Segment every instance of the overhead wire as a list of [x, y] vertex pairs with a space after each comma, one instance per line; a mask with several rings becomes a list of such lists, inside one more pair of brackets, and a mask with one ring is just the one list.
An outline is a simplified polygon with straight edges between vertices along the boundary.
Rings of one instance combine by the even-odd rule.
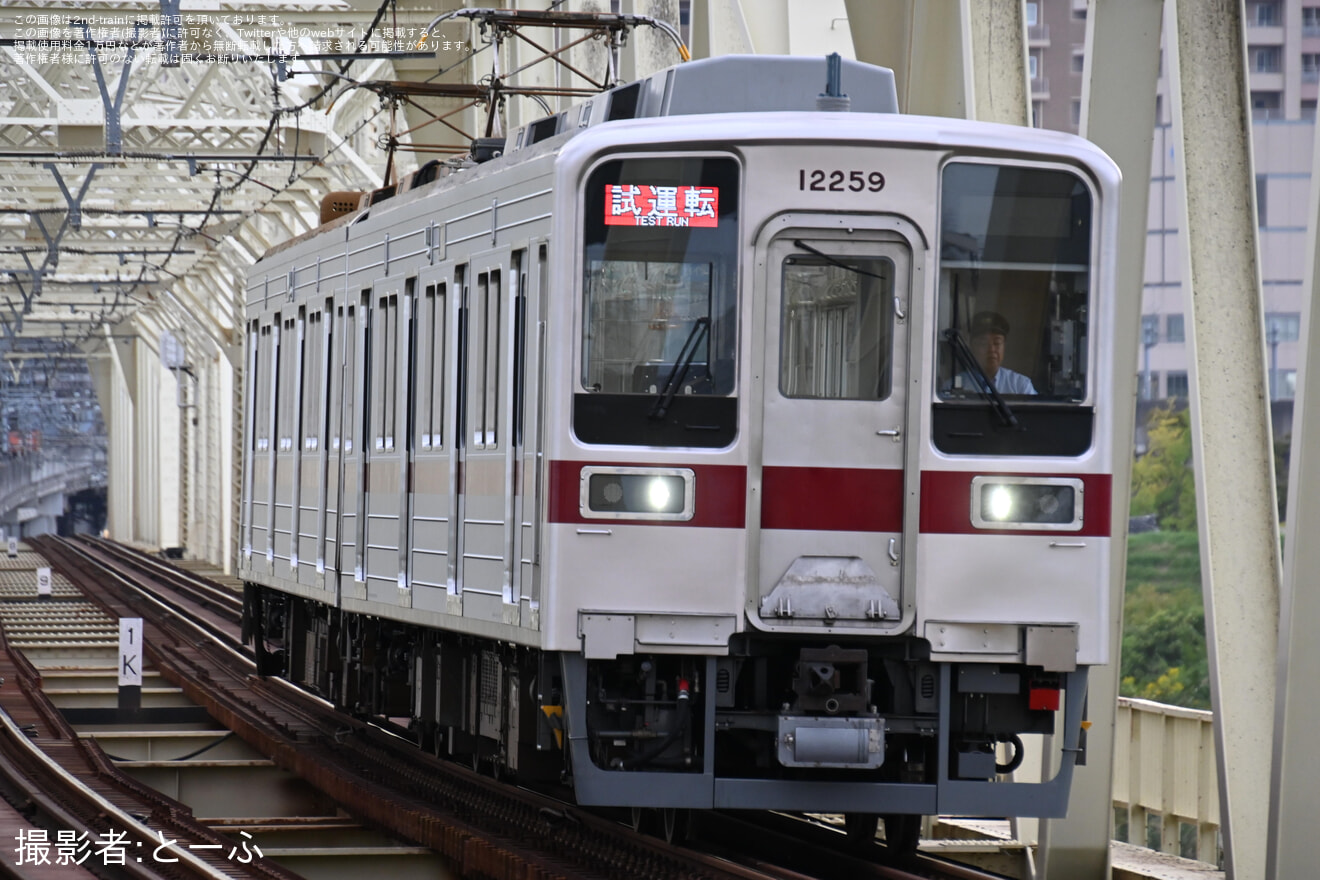
[[[324, 160], [324, 156], [317, 158], [309, 157], [306, 170], [298, 174], [296, 162], [285, 187], [279, 188], [252, 178], [260, 162], [259, 158], [248, 160], [243, 171], [216, 167], [217, 181], [206, 208], [195, 226], [181, 221], [169, 246], [169, 251], [158, 264], [145, 259], [136, 279], [132, 280], [126, 293], [130, 296], [140, 287], [147, 287], [158, 280], [148, 278], [148, 272], [154, 271], [180, 277], [167, 268], [170, 261], [179, 253], [181, 244], [187, 239], [204, 233], [205, 228], [217, 209], [223, 196], [238, 191], [245, 183], [252, 181], [270, 190], [275, 195], [244, 215], [246, 219], [266, 207], [279, 194], [294, 184]], [[310, 107], [333, 90], [333, 83], [322, 86], [312, 96], [296, 106], [282, 107], [278, 73], [272, 69], [272, 98], [274, 105], [269, 121], [254, 151], [259, 157], [270, 144], [282, 116], [299, 113]], [[395, 0], [382, 0], [372, 20], [357, 43], [354, 54], [359, 54], [366, 48], [372, 35]], [[350, 80], [350, 84], [341, 89], [332, 99], [332, 104], [344, 93], [361, 85], [346, 73], [356, 59], [347, 59], [339, 63], [338, 76]], [[351, 136], [375, 119], [381, 113], [379, 109], [360, 123], [337, 145], [325, 155], [331, 155], [343, 147]], [[110, 322], [118, 303], [118, 292], [115, 303], [106, 313], [107, 322], [116, 324], [126, 316]], [[220, 173], [238, 174], [238, 180], [221, 184]]]
[[[350, 138], [377, 119], [386, 108], [385, 103], [359, 123], [322, 157], [310, 157], [300, 172], [296, 152], [301, 144], [300, 114], [330, 95], [328, 111], [344, 94], [368, 85], [347, 74], [357, 59], [350, 58], [338, 61], [338, 69], [298, 71], [313, 76], [329, 76], [347, 83], [328, 82], [316, 88], [310, 97], [295, 105], [281, 106], [284, 95], [280, 88], [281, 77], [277, 66], [271, 66], [271, 91], [273, 107], [267, 124], [250, 159], [246, 160], [243, 169], [215, 167], [216, 182], [207, 205], [195, 225], [185, 222], [182, 216], [164, 258], [156, 263], [144, 258], [135, 279], [119, 282], [128, 288], [116, 291], [116, 301], [107, 311], [107, 318], [114, 316], [122, 294], [135, 300], [138, 288], [148, 288], [145, 293], [148, 298], [152, 297], [149, 287], [160, 280], [148, 276], [152, 272], [180, 277], [167, 268], [185, 240], [199, 236], [215, 241], [215, 237], [205, 231], [226, 195], [236, 192], [249, 182], [255, 182], [273, 194], [252, 209], [241, 212], [244, 219], [264, 209], [277, 197], [323, 163], [325, 159], [347, 146]], [[263, 156], [275, 137], [281, 118], [291, 115], [299, 121], [295, 128], [293, 166], [283, 188], [254, 178]], [[354, 54], [362, 54], [387, 13], [392, 10], [397, 19], [397, 0], [383, 0], [357, 42]], [[468, 52], [455, 62], [440, 69], [424, 81], [432, 82], [457, 68], [469, 63], [496, 44], [490, 41], [474, 49], [474, 41], [467, 41]], [[221, 182], [221, 174], [238, 176], [234, 181]], [[550, 3], [551, 10], [560, 3]]]

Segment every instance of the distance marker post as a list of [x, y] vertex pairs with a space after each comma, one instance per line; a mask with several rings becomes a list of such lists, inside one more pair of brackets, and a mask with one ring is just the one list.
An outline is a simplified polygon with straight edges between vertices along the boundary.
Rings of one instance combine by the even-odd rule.
[[142, 668], [144, 658], [143, 645], [143, 622], [141, 618], [120, 618], [119, 625], [118, 705], [121, 712], [133, 714], [141, 710]]

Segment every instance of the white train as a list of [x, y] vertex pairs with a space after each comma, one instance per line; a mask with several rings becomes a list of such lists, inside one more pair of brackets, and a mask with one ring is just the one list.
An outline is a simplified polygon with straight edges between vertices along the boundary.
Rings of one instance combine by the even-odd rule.
[[[783, 809], [847, 813], [860, 829], [927, 813], [1061, 816], [1079, 751], [1088, 668], [1108, 662], [1112, 407], [1130, 404], [1132, 371], [1112, 361], [1118, 170], [1094, 145], [1041, 130], [899, 115], [890, 71], [845, 61], [840, 79], [852, 102], [818, 97], [827, 79], [822, 60], [756, 56], [685, 63], [514, 131], [503, 146], [484, 141], [462, 167], [426, 167], [404, 186], [269, 252], [248, 276], [246, 418], [239, 568], [262, 671], [295, 680], [350, 710], [406, 723], [421, 744], [528, 779], [568, 778], [581, 804], [639, 807]], [[1063, 766], [1046, 782], [1005, 782], [1026, 734], [1057, 733]]]

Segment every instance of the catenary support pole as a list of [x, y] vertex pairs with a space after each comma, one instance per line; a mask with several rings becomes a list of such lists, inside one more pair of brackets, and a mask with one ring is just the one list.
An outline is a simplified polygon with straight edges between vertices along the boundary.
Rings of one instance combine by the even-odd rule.
[[900, 108], [904, 113], [943, 116], [1025, 125], [1030, 118], [1026, 72], [1025, 33], [1022, 0], [847, 0], [846, 5], [857, 59], [891, 68], [895, 72]]
[[1166, 53], [1171, 86], [1185, 289], [1188, 293], [1187, 350], [1189, 354], [1190, 407], [1204, 601], [1209, 653], [1226, 866], [1228, 877], [1249, 880], [1264, 876], [1268, 810], [1272, 728], [1279, 600], [1280, 562], [1258, 250], [1251, 135], [1246, 72], [1242, 0], [1177, 0], [1168, 6]]
[[[1147, 209], [1164, 0], [1091, 0], [1088, 7], [1081, 133], [1106, 151], [1123, 172], [1116, 286], [1118, 292], [1113, 355], [1117, 364], [1130, 366], [1121, 376], [1136, 376], [1147, 229]], [[1119, 383], [1130, 393], [1111, 402], [1115, 415], [1111, 441], [1114, 452], [1110, 566], [1115, 587], [1110, 601], [1110, 664], [1104, 671], [1093, 671], [1089, 679], [1088, 714], [1092, 725], [1088, 733], [1086, 765], [1076, 769], [1067, 818], [1042, 822], [1038, 854], [1040, 876], [1098, 880], [1110, 878], [1110, 840], [1113, 834], [1112, 802], [1116, 708], [1121, 658], [1121, 633], [1129, 492], [1135, 415], [1134, 382]]]
[[1320, 764], [1314, 757], [1314, 735], [1320, 724], [1320, 643], [1314, 634], [1320, 619], [1320, 543], [1312, 539], [1320, 525], [1320, 383], [1308, 374], [1316, 365], [1314, 355], [1320, 345], [1320, 320], [1314, 307], [1320, 276], [1320, 150], [1313, 147], [1307, 256], [1301, 326], [1291, 444], [1282, 589], [1280, 597], [1278, 686], [1276, 696], [1275, 728], [1269, 835], [1266, 877], [1270, 880], [1290, 880], [1315, 875], [1316, 792], [1320, 792]]
[[968, 86], [970, 94], [974, 96], [970, 117], [982, 121], [1027, 126], [1031, 119], [1027, 71], [1024, 5], [1020, 0], [961, 0], [961, 14], [966, 35], [966, 45], [970, 49], [972, 78]]
[[910, 114], [969, 118], [972, 114], [972, 98], [968, 95], [971, 63], [970, 54], [964, 51], [965, 39], [961, 0], [845, 0], [857, 60], [892, 68], [901, 111]]

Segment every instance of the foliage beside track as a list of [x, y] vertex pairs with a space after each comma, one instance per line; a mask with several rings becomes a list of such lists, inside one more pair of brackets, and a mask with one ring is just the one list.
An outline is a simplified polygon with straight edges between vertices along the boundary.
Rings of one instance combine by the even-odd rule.
[[1199, 709], [1210, 709], [1210, 689], [1197, 533], [1193, 532], [1152, 532], [1129, 536], [1122, 647], [1121, 694]]
[[[1153, 515], [1163, 531], [1129, 536], [1122, 649], [1121, 694], [1202, 709], [1210, 709], [1210, 691], [1200, 567], [1189, 411], [1172, 403], [1151, 412], [1147, 424], [1148, 449], [1133, 465], [1130, 513], [1134, 516]], [[1289, 467], [1290, 436], [1274, 440], [1276, 494], [1281, 525], [1286, 510]]]

